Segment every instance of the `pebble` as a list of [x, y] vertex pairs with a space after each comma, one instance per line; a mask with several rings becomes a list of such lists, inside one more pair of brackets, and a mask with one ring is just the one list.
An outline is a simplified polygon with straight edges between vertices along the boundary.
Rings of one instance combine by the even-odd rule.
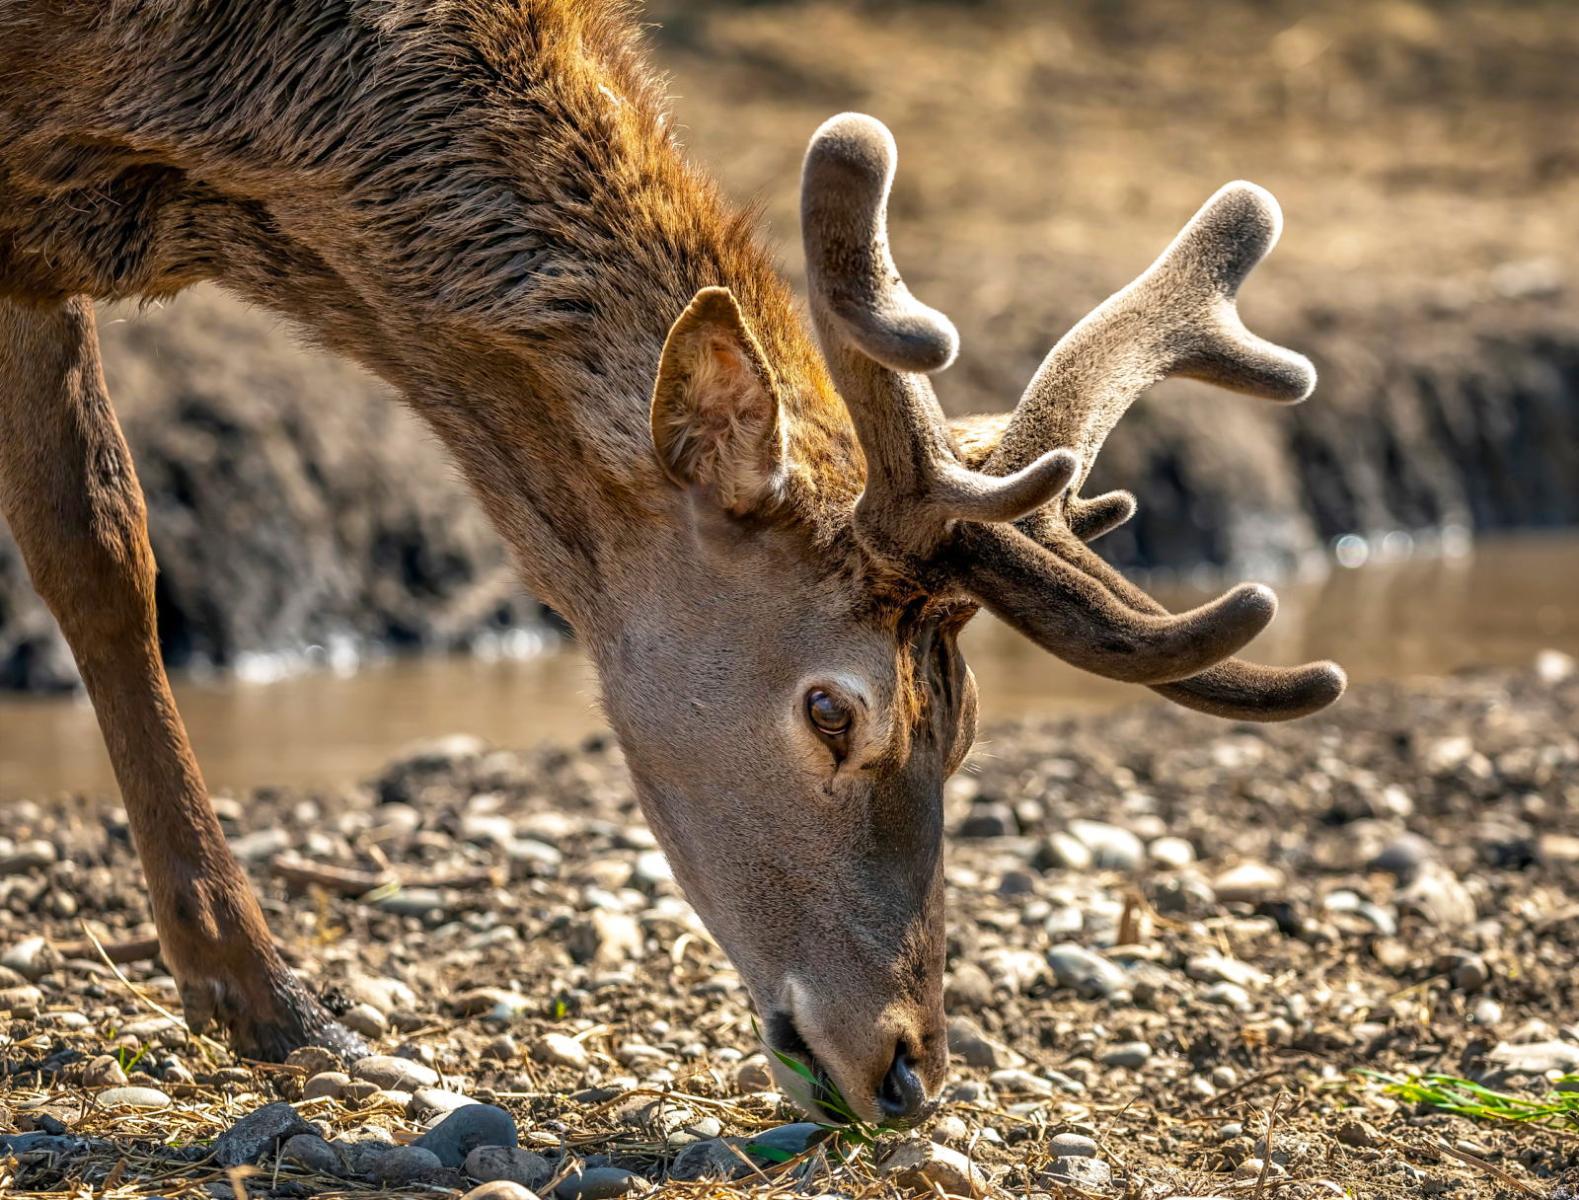
[[599, 909], [569, 929], [566, 945], [576, 962], [612, 965], [641, 958], [643, 948], [643, 939], [639, 922], [630, 914]]
[[294, 1134], [281, 1145], [280, 1155], [283, 1160], [294, 1162], [317, 1174], [336, 1176], [345, 1174], [350, 1166], [337, 1150], [317, 1134]]
[[1477, 916], [1476, 906], [1468, 891], [1455, 875], [1445, 867], [1433, 864], [1425, 867], [1407, 888], [1400, 892], [1397, 899], [1400, 906], [1416, 912], [1436, 927], [1442, 929], [1458, 929], [1473, 923]]
[[1252, 1006], [1252, 1001], [1248, 991], [1237, 984], [1226, 982], [1219, 982], [1201, 992], [1201, 1000], [1205, 1003], [1226, 1007], [1238, 1012], [1248, 1012]]
[[1453, 987], [1463, 992], [1475, 992], [1486, 986], [1491, 977], [1490, 970], [1484, 958], [1474, 954], [1463, 954], [1458, 956], [1451, 969], [1450, 977]]
[[1079, 1157], [1094, 1158], [1099, 1157], [1099, 1149], [1095, 1140], [1085, 1135], [1071, 1132], [1056, 1134], [1047, 1142], [1047, 1149], [1050, 1155], [1056, 1158]]
[[464, 1161], [463, 1169], [466, 1176], [480, 1182], [507, 1181], [529, 1189], [538, 1189], [551, 1179], [555, 1172], [554, 1164], [543, 1155], [518, 1147], [481, 1146], [470, 1151]]
[[1123, 969], [1101, 955], [1076, 944], [1065, 942], [1054, 946], [1047, 954], [1047, 960], [1060, 984], [1074, 989], [1085, 996], [1113, 998], [1129, 992], [1128, 978]]
[[1064, 831], [1055, 831], [1042, 840], [1031, 860], [1031, 866], [1042, 871], [1061, 869], [1077, 872], [1089, 871], [1093, 863], [1093, 853], [1074, 836]]
[[1025, 1061], [1020, 1055], [1005, 1045], [990, 1038], [970, 1018], [954, 1017], [948, 1024], [948, 1043], [950, 1052], [957, 1056], [969, 1066], [995, 1070], [1019, 1065]]
[[1567, 1073], [1579, 1071], [1579, 1045], [1554, 1039], [1536, 1043], [1520, 1044], [1501, 1043], [1486, 1055], [1490, 1061], [1514, 1071], [1532, 1074], [1544, 1074], [1551, 1071]]
[[649, 1187], [648, 1181], [636, 1173], [622, 1168], [605, 1166], [585, 1168], [568, 1176], [553, 1191], [557, 1200], [606, 1200]]
[[88, 1063], [84, 1069], [82, 1079], [84, 1086], [91, 1087], [122, 1087], [128, 1084], [128, 1077], [119, 1060], [114, 1055], [98, 1055]]
[[568, 1067], [580, 1071], [590, 1065], [589, 1053], [581, 1042], [569, 1036], [558, 1033], [550, 1033], [543, 1036], [532, 1048], [532, 1059], [549, 1064]]
[[976, 802], [957, 828], [957, 836], [970, 839], [996, 838], [1013, 836], [1019, 833], [1019, 827], [1013, 811], [1008, 805], [997, 802]]
[[1140, 838], [1128, 830], [1108, 823], [1083, 819], [1068, 821], [1067, 832], [1089, 850], [1094, 867], [1128, 873], [1137, 872], [1146, 862], [1146, 849]]
[[1196, 857], [1194, 846], [1184, 838], [1172, 836], [1165, 836], [1153, 840], [1147, 847], [1147, 856], [1155, 866], [1170, 869], [1180, 869], [1194, 862]]
[[971, 962], [961, 962], [946, 976], [944, 994], [946, 1008], [950, 1010], [963, 1009], [973, 1011], [985, 1008], [992, 1004], [994, 997], [994, 987], [991, 979], [981, 967]]
[[255, 1163], [274, 1152], [281, 1142], [298, 1135], [316, 1135], [317, 1131], [299, 1115], [292, 1105], [283, 1101], [267, 1105], [245, 1116], [216, 1140], [213, 1149], [215, 1161], [225, 1168]]
[[307, 1100], [326, 1098], [332, 1099], [339, 1098], [345, 1089], [351, 1082], [350, 1077], [343, 1071], [334, 1070], [322, 1072], [311, 1076], [303, 1086], [302, 1099]]
[[540, 1200], [535, 1192], [517, 1183], [506, 1180], [497, 1180], [479, 1185], [464, 1194], [460, 1200]]
[[735, 1068], [733, 1078], [738, 1093], [748, 1094], [771, 1090], [775, 1085], [775, 1079], [766, 1058], [761, 1055], [753, 1055], [740, 1062]]
[[1286, 886], [1286, 878], [1281, 870], [1256, 861], [1247, 861], [1223, 871], [1212, 880], [1211, 886], [1218, 899], [1224, 902], [1254, 903], [1273, 898], [1282, 893]]
[[387, 1032], [388, 1022], [384, 1014], [370, 1004], [362, 1003], [353, 1006], [340, 1017], [341, 1023], [354, 1032], [368, 1038], [380, 1038]]
[[749, 1169], [734, 1152], [729, 1141], [721, 1138], [713, 1138], [695, 1142], [685, 1147], [670, 1165], [669, 1179], [682, 1182], [713, 1181], [731, 1181], [749, 1173]]
[[1107, 1163], [1098, 1158], [1077, 1156], [1055, 1158], [1045, 1169], [1042, 1175], [1042, 1182], [1056, 1185], [1067, 1184], [1089, 1191], [1103, 1191], [1111, 1184], [1112, 1170]]
[[1363, 1121], [1356, 1118], [1349, 1118], [1340, 1122], [1334, 1134], [1337, 1141], [1344, 1145], [1356, 1148], [1369, 1148], [1380, 1144], [1380, 1139], [1375, 1129]]
[[453, 1111], [413, 1144], [432, 1152], [445, 1167], [460, 1168], [471, 1153], [480, 1147], [509, 1148], [517, 1146], [517, 1124], [508, 1112], [496, 1106], [470, 1102]]
[[15, 944], [0, 955], [0, 965], [14, 972], [27, 980], [38, 980], [52, 968], [56, 957], [43, 937], [29, 937]]
[[418, 1088], [436, 1086], [439, 1081], [439, 1074], [431, 1068], [410, 1059], [389, 1055], [374, 1055], [360, 1059], [353, 1064], [350, 1073], [354, 1079], [373, 1084], [380, 1089], [413, 1091]]
[[437, 1182], [445, 1177], [444, 1164], [431, 1151], [416, 1145], [384, 1147], [372, 1160], [370, 1174], [382, 1184], [397, 1185]]
[[927, 1194], [934, 1194], [939, 1190], [948, 1195], [969, 1197], [985, 1193], [988, 1181], [982, 1171], [961, 1152], [926, 1139], [913, 1139], [900, 1142], [879, 1161], [878, 1166], [883, 1178], [901, 1188], [912, 1189]]
[[1191, 978], [1206, 982], [1220, 981], [1237, 985], [1241, 988], [1262, 987], [1271, 981], [1266, 973], [1247, 963], [1215, 952], [1209, 952], [1191, 957], [1186, 963], [1186, 972]]
[[342, 1059], [333, 1052], [322, 1047], [306, 1046], [292, 1051], [285, 1060], [285, 1065], [301, 1070], [308, 1078], [322, 1073], [342, 1070], [343, 1064]]
[[1100, 1055], [1099, 1060], [1103, 1065], [1116, 1068], [1133, 1069], [1143, 1066], [1152, 1057], [1152, 1048], [1147, 1042], [1134, 1041], [1110, 1047]]
[[825, 1126], [810, 1122], [797, 1122], [772, 1128], [752, 1135], [742, 1140], [742, 1146], [748, 1153], [764, 1148], [778, 1155], [795, 1156], [805, 1152], [812, 1145], [826, 1136]]
[[155, 1110], [166, 1108], [172, 1103], [170, 1097], [156, 1088], [145, 1086], [127, 1086], [108, 1089], [97, 1094], [96, 1101], [101, 1108], [110, 1109]]

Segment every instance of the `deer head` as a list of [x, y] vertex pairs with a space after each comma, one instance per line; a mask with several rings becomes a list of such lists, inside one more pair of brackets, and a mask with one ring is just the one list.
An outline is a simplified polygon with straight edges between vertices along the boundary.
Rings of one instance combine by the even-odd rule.
[[[636, 618], [602, 649], [608, 704], [645, 807], [688, 895], [745, 977], [774, 1048], [806, 1063], [866, 1119], [915, 1119], [941, 1086], [947, 1061], [943, 1011], [942, 784], [967, 753], [975, 728], [975, 685], [955, 643], [961, 627], [984, 606], [1050, 653], [1092, 673], [1149, 686], [1177, 703], [1237, 719], [1280, 721], [1333, 703], [1346, 681], [1332, 663], [1273, 670], [1231, 658], [1274, 617], [1271, 591], [1248, 584], [1192, 611], [1173, 615], [1090, 552], [1085, 543], [1134, 513], [1128, 493], [1082, 498], [1079, 491], [1108, 432], [1140, 393], [1167, 375], [1187, 375], [1285, 403], [1305, 399], [1315, 381], [1308, 361], [1249, 335], [1236, 317], [1235, 290], [1277, 238], [1280, 215], [1270, 195], [1243, 182], [1222, 188], [1140, 278], [1094, 311], [1055, 346], [1013, 414], [954, 435], [926, 378], [953, 361], [958, 339], [948, 319], [914, 299], [898, 275], [886, 239], [886, 205], [897, 158], [892, 136], [874, 119], [848, 114], [827, 122], [813, 138], [803, 172], [803, 223], [813, 319], [866, 466], [847, 489], [810, 486], [796, 455], [792, 374], [773, 362], [729, 290], [704, 289], [670, 330], [650, 411], [654, 447], [684, 515], [688, 563], [660, 582], [662, 609]], [[814, 1113], [824, 1098], [789, 1071], [781, 1082]]]

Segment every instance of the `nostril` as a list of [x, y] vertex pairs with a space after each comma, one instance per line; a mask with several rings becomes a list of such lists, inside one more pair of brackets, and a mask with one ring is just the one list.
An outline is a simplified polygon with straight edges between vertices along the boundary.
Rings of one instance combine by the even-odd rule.
[[901, 1044], [879, 1089], [878, 1103], [886, 1118], [901, 1119], [914, 1117], [922, 1111], [926, 1103], [925, 1089], [907, 1048]]

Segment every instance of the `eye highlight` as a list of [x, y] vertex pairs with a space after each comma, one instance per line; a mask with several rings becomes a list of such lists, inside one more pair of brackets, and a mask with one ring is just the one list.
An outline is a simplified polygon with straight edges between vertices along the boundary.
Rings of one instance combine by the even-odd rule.
[[807, 719], [818, 736], [828, 744], [841, 759], [848, 748], [848, 738], [854, 719], [854, 712], [848, 704], [824, 689], [814, 688], [807, 692], [805, 700], [805, 710]]

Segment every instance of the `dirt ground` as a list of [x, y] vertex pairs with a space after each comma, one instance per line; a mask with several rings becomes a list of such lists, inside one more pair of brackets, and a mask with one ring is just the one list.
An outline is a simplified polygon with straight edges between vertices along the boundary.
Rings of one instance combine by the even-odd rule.
[[[17, 1196], [447, 1196], [500, 1174], [554, 1196], [725, 1194], [724, 1175], [731, 1194], [934, 1195], [1093, 1197], [1573, 1197], [1579, 1187], [1579, 1114], [1545, 1125], [1469, 1119], [1397, 1099], [1365, 1072], [1461, 1076], [1527, 1099], [1575, 1084], [1579, 1049], [1579, 686], [1572, 660], [1550, 652], [1530, 671], [1361, 689], [1331, 715], [1289, 726], [1239, 727], [1148, 704], [1121, 715], [990, 729], [948, 797], [952, 1073], [945, 1104], [917, 1138], [881, 1137], [872, 1145], [800, 1124], [767, 1078], [740, 982], [677, 893], [635, 808], [617, 751], [599, 738], [572, 751], [500, 752], [458, 740], [412, 754], [366, 784], [315, 794], [269, 791], [220, 801], [225, 823], [291, 956], [387, 1059], [349, 1067], [310, 1056], [285, 1069], [242, 1064], [161, 1016], [173, 986], [134, 944], [153, 934], [126, 831], [113, 807], [19, 805], [0, 840], [0, 1122], [0, 1193]], [[524, 1149], [473, 1154], [460, 1171], [391, 1145], [410, 1141], [461, 1101], [455, 1092], [506, 1110]], [[84, 927], [126, 962], [123, 981], [85, 940]]]

